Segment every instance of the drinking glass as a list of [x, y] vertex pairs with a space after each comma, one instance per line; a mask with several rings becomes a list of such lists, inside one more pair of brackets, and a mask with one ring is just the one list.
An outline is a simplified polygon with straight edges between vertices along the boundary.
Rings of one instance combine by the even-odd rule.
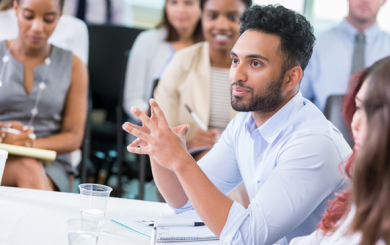
[[97, 245], [98, 238], [99, 232], [99, 223], [91, 220], [79, 219], [69, 219], [67, 223], [68, 225], [68, 245]]
[[80, 205], [81, 217], [83, 219], [92, 220], [98, 222], [100, 229], [102, 228], [105, 214], [107, 205], [112, 188], [103, 185], [95, 184], [79, 184], [80, 194], [80, 201], [81, 207]]

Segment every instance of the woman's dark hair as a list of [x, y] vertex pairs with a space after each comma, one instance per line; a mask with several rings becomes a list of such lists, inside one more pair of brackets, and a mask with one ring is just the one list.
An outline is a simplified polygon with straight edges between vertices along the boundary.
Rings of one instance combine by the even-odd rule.
[[[248, 8], [252, 6], [252, 0], [240, 0], [245, 4], [246, 8]], [[200, 7], [203, 12], [204, 5], [207, 0], [200, 0]]]
[[273, 34], [280, 37], [280, 46], [279, 48], [285, 57], [282, 69], [282, 73], [296, 66], [300, 66], [304, 71], [311, 57], [313, 50], [315, 39], [313, 32], [313, 28], [304, 16], [292, 10], [286, 8], [277, 4], [264, 6], [255, 5], [245, 11], [240, 18], [241, 27], [240, 30], [240, 35], [248, 30], [253, 30], [268, 34]]
[[368, 75], [368, 89], [363, 104], [364, 110], [367, 116], [367, 134], [361, 150], [358, 152], [354, 168], [353, 189], [353, 202], [356, 206], [356, 212], [350, 228], [352, 232], [358, 232], [362, 234], [361, 245], [369, 245], [376, 244], [380, 239], [386, 244], [390, 244], [390, 211], [389, 207], [390, 193], [390, 89], [390, 59], [386, 59], [385, 61], [375, 67]]
[[[165, 41], [170, 42], [178, 41], [179, 39], [179, 34], [169, 21], [168, 18], [166, 8], [164, 5], [164, 10], [163, 17], [162, 21], [157, 25], [157, 28], [164, 27], [167, 31], [167, 36], [165, 40]], [[199, 42], [204, 41], [204, 38], [202, 29], [201, 20], [199, 19], [193, 34], [193, 39], [195, 43]]]
[[[0, 10], [6, 10], [12, 7], [13, 3], [14, 0], [1, 0], [0, 9]], [[60, 8], [60, 13], [63, 10], [64, 6], [64, 4], [65, 0], [59, 0]], [[3, 5], [3, 4], [8, 6], [8, 8], [2, 9]], [[19, 4], [21, 0], [17, 0], [15, 1]], [[4, 7], [6, 7], [5, 5]]]
[[[350, 80], [347, 92], [344, 98], [344, 109], [343, 113], [345, 122], [349, 125], [351, 124], [353, 116], [356, 110], [355, 98], [363, 83], [376, 69], [385, 63], [390, 64], [390, 56], [377, 62], [370, 67], [367, 68], [358, 73]], [[324, 234], [335, 231], [335, 226], [348, 209], [353, 195], [350, 189], [348, 189], [336, 195], [336, 198], [329, 203], [321, 221], [319, 224], [319, 228]], [[354, 183], [354, 193], [360, 191], [360, 187], [355, 186], [355, 182], [361, 181], [359, 175], [358, 177], [354, 165], [358, 166], [362, 165], [358, 162], [355, 163], [356, 153], [354, 152], [345, 166], [345, 172], [350, 179], [353, 179]], [[367, 93], [365, 102], [366, 101], [370, 100]], [[390, 82], [390, 76], [386, 79]], [[358, 154], [360, 156], [364, 154], [363, 152]], [[371, 144], [366, 141], [365, 145]], [[375, 162], [371, 162], [370, 164], [375, 164]], [[374, 242], [368, 244], [376, 244]], [[390, 233], [390, 230], [386, 231]], [[367, 244], [366, 242], [361, 244]], [[387, 91], [388, 94], [390, 91]], [[390, 89], [389, 85], [388, 89]]]

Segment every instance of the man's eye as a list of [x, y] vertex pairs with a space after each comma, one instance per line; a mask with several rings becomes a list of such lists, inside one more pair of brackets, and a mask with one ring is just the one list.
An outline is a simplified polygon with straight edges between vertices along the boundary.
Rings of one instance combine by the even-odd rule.
[[238, 60], [234, 58], [232, 58], [232, 63], [234, 64], [238, 64]]
[[260, 62], [255, 61], [252, 63], [254, 67], [260, 67], [261, 66]]

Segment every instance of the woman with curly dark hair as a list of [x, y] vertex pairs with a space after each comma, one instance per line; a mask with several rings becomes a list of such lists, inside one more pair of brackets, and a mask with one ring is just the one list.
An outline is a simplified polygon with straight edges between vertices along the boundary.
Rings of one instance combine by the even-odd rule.
[[356, 75], [350, 82], [344, 105], [345, 122], [350, 123], [355, 141], [354, 152], [345, 166], [345, 172], [353, 181], [353, 188], [336, 195], [336, 199], [331, 202], [324, 214], [317, 231], [306, 237], [300, 237], [291, 241], [290, 245], [298, 245], [359, 244], [363, 245], [384, 244], [390, 244], [390, 227], [386, 224], [390, 223], [390, 214], [388, 206], [388, 201], [390, 197], [390, 157], [388, 152], [390, 137], [390, 117], [390, 57], [383, 59]]

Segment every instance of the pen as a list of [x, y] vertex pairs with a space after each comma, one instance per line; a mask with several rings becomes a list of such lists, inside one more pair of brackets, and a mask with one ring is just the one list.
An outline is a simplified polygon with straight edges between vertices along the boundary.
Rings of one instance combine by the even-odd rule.
[[190, 109], [188, 105], [185, 105], [185, 106], [191, 115], [192, 117], [198, 125], [202, 130], [207, 131], [208, 129], [208, 128], [201, 120], [195, 112]]
[[[183, 221], [179, 222], [166, 222], [168, 223], [159, 222], [158, 225], [159, 227], [163, 227], [184, 226], [203, 226], [205, 225], [204, 222], [188, 222]], [[153, 224], [149, 224], [149, 226], [157, 225], [157, 223], [151, 223]]]
[[157, 225], [156, 227], [157, 223], [153, 228], [151, 236], [151, 240], [150, 245], [154, 245], [156, 244], [157, 232]]
[[[0, 127], [0, 131], [4, 132], [18, 135], [22, 133], [19, 130], [11, 128]], [[29, 138], [34, 140], [35, 138], [36, 140], [36, 135], [34, 134], [29, 134]]]

